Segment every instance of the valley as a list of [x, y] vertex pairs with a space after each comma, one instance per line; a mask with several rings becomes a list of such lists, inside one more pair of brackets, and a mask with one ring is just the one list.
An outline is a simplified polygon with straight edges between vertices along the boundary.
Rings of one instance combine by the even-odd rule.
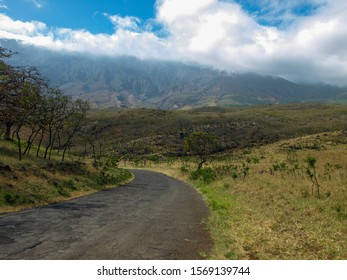
[[[121, 170], [130, 168], [154, 170], [187, 182], [199, 191], [211, 211], [207, 226], [213, 240], [213, 247], [205, 257], [211, 259], [343, 259], [347, 257], [345, 237], [346, 233], [347, 205], [346, 175], [347, 171], [346, 153], [347, 137], [346, 105], [302, 104], [239, 107], [208, 107], [189, 110], [170, 111], [154, 109], [96, 109], [89, 111], [81, 132], [85, 136], [74, 139], [66, 164], [59, 163], [59, 150], [53, 153], [51, 161], [36, 159], [34, 155], [25, 156], [21, 162], [17, 161], [16, 143], [0, 142], [2, 169], [1, 173], [2, 211], [11, 211], [48, 203], [54, 201], [87, 194], [94, 187], [86, 187], [86, 176], [102, 184], [101, 176], [106, 169], [111, 175], [108, 185], [113, 186], [112, 179], [121, 182], [129, 177], [120, 174]], [[201, 169], [197, 170], [198, 157], [185, 148], [185, 142], [191, 133], [203, 131], [218, 140], [214, 152], [206, 154], [206, 161]], [[76, 174], [80, 168], [70, 166], [80, 164], [89, 171]], [[47, 183], [39, 183], [37, 178], [33, 177], [35, 173], [41, 178], [47, 178]], [[42, 186], [50, 186], [50, 194], [45, 195]], [[59, 194], [56, 198], [46, 200], [52, 193]], [[7, 164], [12, 172], [5, 171]], [[59, 177], [61, 182], [54, 183]], [[26, 177], [29, 172], [32, 177]]]
[[[0, 210], [4, 228], [12, 226], [11, 216], [21, 221], [26, 212], [38, 225], [47, 218], [45, 210], [68, 210], [70, 206], [78, 208], [96, 204], [100, 206], [95, 212], [65, 212], [76, 223], [68, 224], [60, 218], [62, 227], [49, 229], [49, 237], [40, 232], [40, 240], [20, 243], [22, 233], [27, 238], [30, 228], [19, 234], [14, 246], [7, 246], [12, 239], [7, 232], [0, 233], [0, 242], [4, 243], [11, 258], [42, 258], [55, 245], [46, 240], [63, 233], [57, 243], [68, 249], [63, 255], [46, 255], [55, 258], [109, 258], [176, 259], [193, 257], [203, 259], [303, 259], [338, 260], [347, 258], [346, 230], [347, 210], [347, 121], [346, 88], [321, 84], [300, 85], [278, 77], [262, 76], [248, 73], [236, 74], [195, 65], [161, 61], [146, 61], [131, 57], [89, 57], [68, 53], [56, 53], [18, 44], [11, 41], [1, 41], [1, 45], [11, 47], [15, 52], [1, 48], [0, 151]], [[110, 232], [118, 229], [117, 221], [123, 222], [129, 212], [136, 218], [123, 236], [134, 235], [140, 231], [150, 236], [145, 240], [152, 242], [163, 227], [150, 231], [151, 225], [164, 221], [164, 234], [172, 230], [165, 220], [175, 219], [177, 234], [182, 233], [178, 251], [174, 247], [164, 248], [154, 242], [153, 255], [146, 255], [141, 240], [125, 242], [126, 246], [116, 253], [120, 246]], [[188, 220], [183, 224], [187, 231], [180, 232], [180, 214], [175, 216], [175, 209], [191, 205], [185, 194], [175, 196], [178, 187], [200, 203], [188, 209], [192, 215], [198, 215], [195, 221]], [[95, 217], [107, 210], [114, 229], [106, 227], [94, 244], [88, 230], [88, 225], [96, 229]], [[116, 198], [123, 190], [130, 190], [121, 209], [109, 207], [107, 192]], [[95, 256], [82, 251], [86, 245], [92, 250], [99, 247], [105, 235], [113, 246], [105, 256], [102, 249]], [[194, 245], [195, 240], [205, 240], [204, 246], [195, 248], [194, 254], [190, 256], [184, 245], [187, 240]], [[136, 211], [139, 201], [151, 209], [146, 220]], [[170, 201], [173, 218], [166, 217], [163, 210]], [[134, 241], [141, 250], [130, 257]], [[161, 174], [151, 173], [148, 169], [179, 179], [180, 183]], [[83, 223], [80, 228], [74, 228], [74, 224]], [[161, 193], [165, 193], [165, 200], [161, 200]], [[138, 229], [137, 221], [144, 221]], [[141, 195], [131, 195], [133, 190]]]

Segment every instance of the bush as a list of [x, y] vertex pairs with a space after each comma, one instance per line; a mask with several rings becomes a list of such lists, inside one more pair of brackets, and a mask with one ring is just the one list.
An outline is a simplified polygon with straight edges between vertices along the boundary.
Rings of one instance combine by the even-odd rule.
[[238, 178], [239, 176], [239, 175], [235, 170], [231, 175], [232, 179], [234, 179], [234, 180]]
[[62, 182], [63, 186], [67, 188], [72, 190], [76, 190], [77, 188], [74, 181], [70, 179], [71, 180], [67, 180]]
[[116, 157], [112, 156], [108, 156], [103, 159], [102, 164], [105, 167], [112, 168], [116, 168], [118, 167], [119, 159]]
[[17, 205], [22, 204], [22, 200], [23, 200], [21, 196], [19, 194], [7, 193], [5, 194], [4, 195], [5, 204], [6, 203], [9, 205]]
[[97, 184], [101, 186], [111, 184], [117, 184], [123, 182], [128, 179], [132, 177], [131, 173], [127, 170], [122, 169], [118, 169], [106, 170], [105, 169], [101, 171], [100, 174], [97, 179]]
[[202, 168], [191, 172], [190, 179], [193, 180], [197, 180], [201, 179], [203, 182], [208, 184], [211, 183], [217, 179], [216, 172], [211, 168]]
[[70, 195], [71, 191], [77, 190], [77, 186], [76, 186], [74, 181], [70, 179], [71, 180], [67, 180], [60, 182], [54, 182], [53, 184], [59, 194], [65, 197], [71, 196]]

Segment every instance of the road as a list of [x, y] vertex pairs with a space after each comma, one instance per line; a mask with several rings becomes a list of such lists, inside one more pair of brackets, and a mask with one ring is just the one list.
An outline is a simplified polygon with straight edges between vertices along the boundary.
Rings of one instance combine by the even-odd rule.
[[91, 195], [69, 201], [9, 214], [0, 214], [0, 259], [32, 259], [36, 260], [47, 259], [53, 260], [88, 259], [96, 260], [103, 259], [126, 260], [137, 259], [141, 260], [180, 259], [200, 259], [203, 253], [207, 253], [211, 246], [211, 240], [203, 222], [207, 220], [209, 212], [200, 195], [191, 187], [186, 184], [159, 173], [140, 170], [132, 170], [136, 178], [131, 183], [109, 190], [102, 191]]

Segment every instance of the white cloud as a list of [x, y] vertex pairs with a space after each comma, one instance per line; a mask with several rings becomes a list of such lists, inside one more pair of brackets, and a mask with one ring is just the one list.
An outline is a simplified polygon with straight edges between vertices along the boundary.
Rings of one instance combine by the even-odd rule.
[[15, 35], [35, 36], [45, 31], [46, 27], [45, 23], [35, 21], [29, 22], [25, 22], [17, 20], [13, 20], [9, 17], [3, 14], [0, 14], [0, 31], [9, 33]]
[[141, 20], [135, 17], [128, 17], [130, 16], [123, 17], [116, 15], [110, 15], [105, 13], [104, 15], [112, 22], [116, 30], [120, 29], [127, 30], [139, 31], [140, 30], [139, 25], [141, 21]]
[[[51, 49], [81, 52], [102, 53], [109, 55], [133, 55], [143, 58], [154, 58], [196, 62], [218, 68], [238, 72], [256, 72], [262, 74], [281, 76], [295, 81], [312, 82], [323, 82], [341, 85], [346, 85], [347, 67], [347, 2], [338, 0], [307, 0], [301, 1], [257, 0], [258, 5], [262, 4], [264, 10], [273, 11], [260, 15], [250, 14], [238, 4], [231, 0], [158, 0], [156, 6], [156, 20], [144, 23], [136, 17], [123, 17], [105, 14], [114, 25], [115, 29], [113, 34], [93, 34], [85, 30], [60, 29], [50, 30], [44, 23], [16, 21], [0, 13], [0, 37], [20, 40], [26, 43], [47, 47]], [[297, 8], [300, 2], [317, 7], [315, 12], [305, 16], [291, 12]], [[262, 25], [259, 17], [268, 16], [268, 22], [280, 19], [287, 24], [279, 26]], [[162, 26], [166, 36], [158, 36], [158, 28], [151, 28], [154, 24]], [[289, 17], [291, 21], [284, 21]]]
[[[317, 7], [314, 13], [306, 16], [297, 15], [292, 23], [284, 28], [284, 26], [266, 26], [260, 24], [257, 17], [249, 14], [238, 5], [230, 1], [206, 0], [199, 6], [192, 12], [185, 12], [169, 13], [169, 8], [174, 2], [178, 12], [184, 10], [186, 0], [165, 0], [158, 7], [158, 19], [162, 20], [171, 35], [168, 39], [177, 57], [184, 60], [196, 61], [219, 68], [232, 71], [251, 72], [285, 77], [295, 81], [322, 82], [346, 85], [347, 67], [347, 4], [337, 0], [305, 0], [305, 4]], [[259, 3], [264, 4], [264, 8], [273, 8], [275, 13], [284, 17], [288, 17], [289, 12], [298, 7], [300, 1], [279, 1], [259, 0]]]

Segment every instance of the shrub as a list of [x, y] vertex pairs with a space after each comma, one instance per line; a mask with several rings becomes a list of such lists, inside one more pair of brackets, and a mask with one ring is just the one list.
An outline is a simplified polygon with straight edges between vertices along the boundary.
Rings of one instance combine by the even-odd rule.
[[190, 179], [193, 180], [197, 180], [201, 179], [203, 182], [208, 184], [211, 183], [216, 180], [217, 176], [216, 177], [216, 172], [211, 168], [202, 168], [191, 172]]
[[5, 202], [9, 205], [17, 205], [22, 203], [22, 198], [19, 194], [7, 193], [5, 195], [4, 193], [4, 198]]
[[132, 175], [131, 175], [130, 171], [116, 168], [118, 169], [106, 170], [105, 169], [101, 171], [97, 179], [97, 184], [101, 186], [109, 184], [117, 184], [122, 182], [130, 178], [131, 178]]
[[234, 179], [234, 180], [238, 178], [239, 176], [239, 175], [235, 170], [231, 175], [232, 179]]
[[76, 190], [77, 188], [74, 181], [70, 179], [71, 180], [67, 180], [62, 182], [63, 186], [67, 188], [72, 190]]
[[71, 191], [77, 190], [77, 186], [76, 186], [74, 181], [70, 179], [71, 180], [67, 180], [60, 182], [54, 182], [53, 184], [59, 194], [65, 197], [71, 196], [70, 195]]

